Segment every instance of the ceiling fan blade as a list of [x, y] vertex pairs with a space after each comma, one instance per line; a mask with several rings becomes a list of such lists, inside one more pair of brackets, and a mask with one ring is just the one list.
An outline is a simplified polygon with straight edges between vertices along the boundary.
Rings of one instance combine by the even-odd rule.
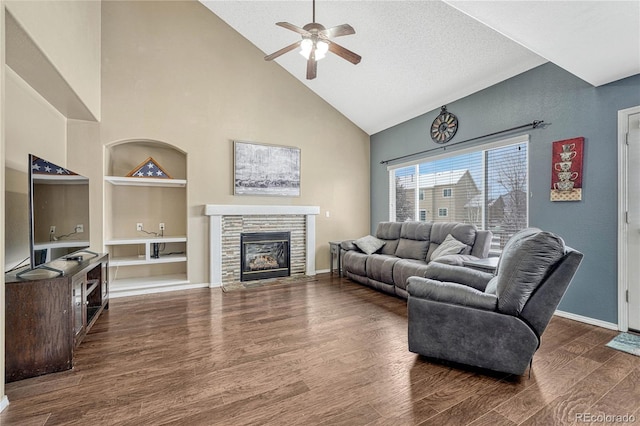
[[333, 53], [354, 64], [358, 64], [361, 60], [361, 56], [339, 45], [334, 42], [329, 41], [329, 50]]
[[355, 34], [355, 29], [348, 24], [344, 24], [323, 30], [318, 33], [320, 37], [332, 38], [337, 37]]
[[264, 57], [265, 61], [270, 61], [290, 51], [295, 49], [300, 46], [301, 42], [301, 40], [297, 42], [283, 48], [271, 54]]
[[280, 26], [286, 29], [293, 31], [302, 35], [308, 36], [311, 34], [306, 30], [304, 29], [287, 22], [277, 22], [276, 25]]
[[313, 49], [310, 54], [309, 58], [307, 62], [307, 72], [306, 76], [307, 80], [311, 80], [316, 78], [317, 72], [317, 62], [315, 58], [315, 52]]

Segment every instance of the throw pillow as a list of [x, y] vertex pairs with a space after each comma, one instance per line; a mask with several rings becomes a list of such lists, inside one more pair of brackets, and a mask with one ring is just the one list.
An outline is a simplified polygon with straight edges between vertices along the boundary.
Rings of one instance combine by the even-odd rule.
[[358, 239], [353, 242], [358, 248], [368, 255], [372, 254], [377, 251], [384, 246], [386, 242], [370, 235]]
[[466, 246], [465, 244], [458, 240], [450, 234], [448, 234], [444, 241], [435, 249], [431, 255], [430, 260], [436, 259], [442, 256], [460, 253]]

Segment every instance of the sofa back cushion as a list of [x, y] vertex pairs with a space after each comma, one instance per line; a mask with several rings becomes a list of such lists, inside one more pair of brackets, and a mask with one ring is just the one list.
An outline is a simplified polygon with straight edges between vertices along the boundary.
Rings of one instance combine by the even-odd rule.
[[430, 241], [431, 229], [434, 224], [430, 222], [423, 222], [413, 221], [411, 222], [403, 222], [402, 224], [400, 237], [406, 239], [416, 240], [423, 241]]
[[517, 233], [508, 241], [503, 250], [498, 264], [496, 293], [498, 297], [498, 311], [508, 314], [518, 315], [531, 295], [558, 261], [564, 256], [565, 250], [564, 241], [557, 235], [534, 228], [528, 228]]
[[419, 222], [403, 222], [402, 224], [400, 238], [395, 254], [398, 257], [406, 259], [413, 259], [425, 261], [429, 246], [429, 240], [431, 231], [432, 223], [426, 222]]
[[385, 245], [384, 245], [380, 251], [381, 254], [394, 255], [398, 246], [398, 242], [401, 234], [402, 223], [396, 222], [380, 222], [377, 227], [376, 234], [375, 236], [380, 239], [386, 241]]
[[470, 254], [476, 238], [477, 229], [474, 225], [455, 222], [436, 222], [432, 224], [430, 236], [430, 245], [427, 256], [427, 259], [431, 259], [433, 253], [445, 240], [448, 235], [452, 235], [452, 237], [466, 245], [466, 247], [460, 251], [460, 254]]
[[401, 238], [398, 245], [395, 255], [398, 257], [405, 259], [413, 259], [418, 260], [425, 261], [429, 246], [429, 241], [423, 241]]

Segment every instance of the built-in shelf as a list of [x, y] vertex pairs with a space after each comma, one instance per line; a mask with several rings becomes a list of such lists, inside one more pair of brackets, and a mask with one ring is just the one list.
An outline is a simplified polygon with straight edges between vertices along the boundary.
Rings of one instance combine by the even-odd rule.
[[37, 250], [57, 248], [83, 247], [90, 247], [90, 241], [78, 240], [56, 240], [58, 241], [53, 241], [37, 243], [34, 244], [34, 249]]
[[121, 245], [136, 244], [159, 243], [187, 242], [186, 236], [172, 236], [168, 237], [166, 236], [164, 237], [138, 237], [116, 238], [106, 241], [104, 245]]
[[162, 255], [158, 258], [152, 258], [148, 259], [143, 255], [139, 256], [135, 256], [113, 257], [111, 263], [110, 261], [111, 266], [126, 266], [145, 265], [149, 265], [165, 263], [186, 262], [188, 257], [181, 255]]
[[147, 178], [132, 177], [112, 176], [105, 176], [104, 179], [114, 185], [127, 186], [161, 187], [185, 187], [188, 182], [184, 179], [169, 179]]
[[173, 237], [165, 237], [141, 238], [137, 237], [113, 239], [105, 242], [105, 246], [117, 246], [136, 245], [140, 244], [144, 245], [144, 254], [132, 256], [122, 256], [112, 255], [110, 264], [113, 266], [125, 266], [148, 265], [167, 263], [186, 262], [187, 258], [185, 254], [164, 254], [160, 253], [158, 258], [151, 257], [152, 251], [152, 244], [179, 243], [186, 243], [187, 240], [186, 236], [175, 236]]

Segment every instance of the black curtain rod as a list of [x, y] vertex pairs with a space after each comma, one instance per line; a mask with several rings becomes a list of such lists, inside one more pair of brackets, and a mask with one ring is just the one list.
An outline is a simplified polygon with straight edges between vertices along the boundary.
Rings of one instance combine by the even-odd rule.
[[524, 128], [531, 127], [534, 129], [541, 126], [545, 122], [542, 120], [534, 120], [533, 122], [507, 129], [476, 137], [453, 143], [449, 145], [445, 146], [440, 146], [426, 150], [393, 158], [392, 159], [380, 161], [380, 164], [388, 164], [388, 163], [407, 158], [441, 149], [446, 150], [447, 147], [449, 147], [473, 141], [480, 139], [505, 133]]

